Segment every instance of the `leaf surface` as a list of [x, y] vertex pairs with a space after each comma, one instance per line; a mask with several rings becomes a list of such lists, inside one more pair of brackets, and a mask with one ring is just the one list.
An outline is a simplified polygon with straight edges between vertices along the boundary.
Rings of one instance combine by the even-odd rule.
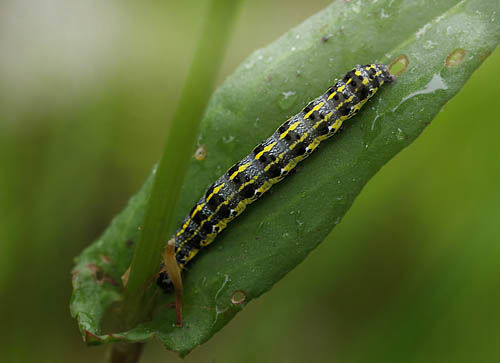
[[[210, 247], [199, 253], [184, 275], [184, 327], [175, 328], [175, 310], [168, 305], [174, 297], [160, 294], [152, 320], [129, 331], [103, 334], [101, 322], [111, 304], [122, 298], [120, 277], [129, 265], [134, 242], [138, 236], [151, 183], [151, 177], [99, 239], [79, 256], [73, 274], [74, 291], [71, 303], [71, 310], [87, 343], [96, 344], [112, 341], [145, 341], [156, 335], [166, 347], [183, 355], [207, 340], [227, 323], [250, 301], [265, 292], [306, 257], [339, 222], [369, 179], [388, 161], [417, 137], [441, 109], [463, 86], [472, 73], [496, 47], [500, 40], [500, 16], [495, 16], [498, 5], [497, 0], [381, 1], [335, 2], [265, 48], [255, 52], [228, 78], [212, 97], [203, 120], [199, 141], [208, 154], [205, 160], [192, 159], [175, 214], [176, 222], [180, 222], [209, 185], [232, 165], [251, 151], [256, 144], [270, 135], [281, 123], [294, 114], [356, 64], [375, 63], [393, 63], [392, 71], [398, 73], [396, 83], [383, 87], [358, 115], [347, 122], [343, 133], [324, 143], [319, 150], [299, 166], [299, 170], [277, 185], [228, 227]], [[244, 298], [244, 303], [233, 303]]]

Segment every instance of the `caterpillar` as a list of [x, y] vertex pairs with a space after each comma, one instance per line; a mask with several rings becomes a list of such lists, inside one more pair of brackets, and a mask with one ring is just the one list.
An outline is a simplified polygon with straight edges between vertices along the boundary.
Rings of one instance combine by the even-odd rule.
[[[284, 179], [296, 166], [301, 161], [306, 158], [325, 140], [339, 132], [344, 121], [354, 116], [361, 108], [378, 90], [383, 84], [393, 82], [393, 77], [384, 64], [370, 64], [368, 65], [357, 65], [323, 94], [312, 101], [297, 114], [286, 121], [268, 138], [256, 146], [251, 153], [233, 166], [229, 170], [210, 186], [204, 195], [194, 206], [172, 238], [176, 260], [180, 271], [204, 247], [213, 242], [216, 237], [227, 225], [244, 211], [247, 206], [258, 199], [275, 184]], [[174, 286], [167, 272], [162, 270], [158, 275], [157, 284], [164, 292], [171, 292]]]

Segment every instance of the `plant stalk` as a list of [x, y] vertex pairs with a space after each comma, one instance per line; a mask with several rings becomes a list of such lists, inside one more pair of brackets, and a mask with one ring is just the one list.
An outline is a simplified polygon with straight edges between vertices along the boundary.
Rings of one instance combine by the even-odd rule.
[[[234, 23], [241, 0], [211, 0], [201, 35], [180, 100], [180, 102], [168, 129], [164, 151], [156, 171], [152, 189], [147, 206], [142, 230], [132, 258], [124, 300], [120, 310], [119, 326], [115, 327], [118, 331], [132, 328], [150, 317], [153, 306], [154, 294], [156, 290], [154, 281], [159, 270], [162, 252], [172, 232], [173, 223], [172, 218], [189, 161], [192, 156], [198, 128], [213, 88]], [[138, 362], [142, 349], [136, 344], [113, 344], [110, 363]], [[134, 360], [128, 360], [127, 356], [131, 358], [137, 356]]]

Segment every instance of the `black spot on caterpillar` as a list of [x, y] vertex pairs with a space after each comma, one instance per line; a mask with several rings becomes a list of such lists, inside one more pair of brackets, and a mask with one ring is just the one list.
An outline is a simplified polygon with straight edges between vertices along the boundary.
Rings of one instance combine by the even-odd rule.
[[[357, 65], [323, 94], [312, 101], [300, 112], [285, 122], [268, 138], [255, 147], [250, 154], [237, 163], [209, 187], [205, 194], [195, 205], [173, 237], [175, 241], [175, 258], [181, 270], [198, 252], [203, 247], [209, 245], [228, 224], [245, 210], [246, 206], [252, 203], [293, 170], [297, 164], [311, 154], [321, 142], [337, 133], [341, 128], [343, 122], [356, 114], [360, 109], [378, 90], [384, 83], [393, 82], [393, 77], [385, 65], [379, 64]], [[172, 282], [167, 272], [161, 272], [157, 280], [157, 285], [166, 292], [172, 291]]]

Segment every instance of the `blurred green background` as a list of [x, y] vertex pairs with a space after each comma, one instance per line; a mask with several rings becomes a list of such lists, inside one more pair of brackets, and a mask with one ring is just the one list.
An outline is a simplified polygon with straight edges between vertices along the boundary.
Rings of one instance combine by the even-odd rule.
[[[122, 209], [131, 195], [138, 189], [161, 154], [167, 126], [176, 105], [197, 39], [207, 2], [203, 0], [189, 2], [93, 0], [83, 2], [4, 0], [0, 4], [0, 345], [2, 362], [82, 362], [103, 360], [107, 347], [86, 348], [67, 309], [71, 292], [70, 272], [74, 257], [104, 230], [112, 217]], [[495, 51], [461, 91], [412, 146], [396, 157], [369, 183], [343, 221], [323, 244], [270, 292], [252, 303], [218, 334], [187, 357], [185, 362], [323, 361], [352, 362], [497, 362], [500, 358], [500, 230], [500, 150], [497, 139], [500, 132], [500, 108], [496, 101], [500, 79], [500, 50]], [[219, 77], [219, 83], [256, 48], [264, 46], [329, 3], [324, 0], [296, 1], [272, 1], [256, 0], [244, 4]], [[175, 354], [166, 351], [155, 341], [146, 347], [143, 362], [181, 361]]]

